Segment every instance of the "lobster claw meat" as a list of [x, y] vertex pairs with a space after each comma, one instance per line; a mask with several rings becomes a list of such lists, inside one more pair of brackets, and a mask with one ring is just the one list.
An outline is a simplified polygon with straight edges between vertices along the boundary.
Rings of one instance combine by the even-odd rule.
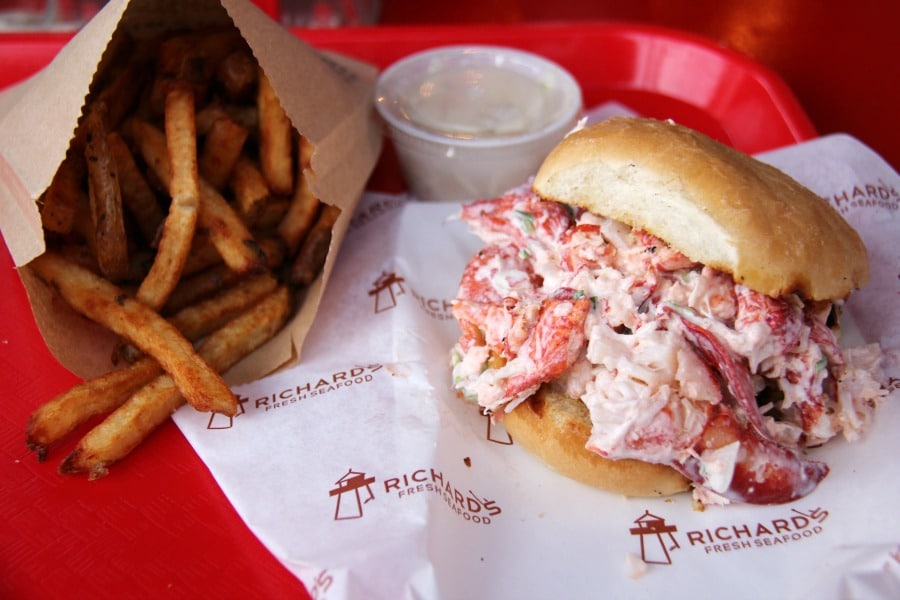
[[[776, 442], [763, 423], [748, 370], [724, 347], [714, 335], [694, 322], [683, 311], [671, 310], [680, 318], [689, 339], [708, 366], [722, 377], [729, 392], [732, 408], [726, 403], [710, 406], [708, 419], [703, 433], [694, 448], [695, 453], [680, 465], [674, 465], [694, 482], [709, 488], [729, 500], [759, 504], [777, 504], [789, 502], [809, 494], [830, 471], [826, 464], [805, 459], [799, 450]], [[710, 467], [702, 458], [731, 444], [736, 444], [733, 459], [725, 468], [732, 467], [730, 478], [719, 475], [719, 481], [727, 481], [727, 485], [710, 485]]]
[[[773, 442], [758, 435], [754, 429], [741, 425], [727, 406], [720, 404], [711, 407], [710, 418], [690, 457], [680, 464], [673, 465], [694, 483], [711, 489], [719, 495], [732, 501], [759, 504], [782, 504], [801, 498], [812, 492], [830, 470], [826, 464], [804, 458], [798, 450]], [[722, 483], [716, 484], [711, 481], [717, 477], [711, 473], [709, 455], [736, 443], [736, 451], [733, 462], [725, 467], [732, 469], [730, 477], [719, 478]]]
[[684, 311], [676, 312], [685, 328], [689, 339], [700, 355], [724, 380], [729, 391], [749, 423], [760, 437], [771, 440], [771, 436], [764, 424], [756, 400], [756, 396], [748, 370], [739, 363], [735, 356], [730, 353], [713, 334], [702, 327], [694, 323], [685, 315]]

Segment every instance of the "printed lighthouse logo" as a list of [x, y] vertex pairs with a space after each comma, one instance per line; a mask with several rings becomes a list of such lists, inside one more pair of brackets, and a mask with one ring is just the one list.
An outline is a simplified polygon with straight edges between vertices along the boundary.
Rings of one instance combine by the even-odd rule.
[[228, 416], [215, 412], [211, 412], [207, 426], [207, 430], [229, 429], [233, 427], [235, 418], [245, 414], [245, 409], [244, 404], [250, 399], [242, 396], [237, 396], [238, 406], [237, 413], [233, 416]]
[[644, 562], [650, 564], [661, 564], [672, 565], [670, 551], [680, 547], [673, 534], [678, 529], [673, 525], [668, 525], [663, 518], [656, 516], [646, 510], [644, 514], [633, 522], [638, 526], [629, 529], [632, 535], [640, 536], [641, 557]]
[[363, 505], [375, 498], [370, 485], [375, 482], [375, 477], [367, 477], [365, 473], [354, 471], [351, 467], [345, 475], [335, 482], [336, 487], [329, 491], [329, 495], [336, 498], [336, 503], [334, 519], [339, 520], [356, 519], [363, 517]]
[[485, 415], [487, 423], [487, 440], [502, 445], [512, 445], [513, 441], [511, 436], [506, 430], [501, 423], [494, 423], [493, 419], [491, 415]]
[[368, 294], [374, 297], [375, 305], [375, 313], [379, 313], [395, 307], [397, 304], [397, 296], [403, 295], [406, 292], [403, 286], [404, 278], [398, 276], [392, 272], [383, 272], [375, 281]]

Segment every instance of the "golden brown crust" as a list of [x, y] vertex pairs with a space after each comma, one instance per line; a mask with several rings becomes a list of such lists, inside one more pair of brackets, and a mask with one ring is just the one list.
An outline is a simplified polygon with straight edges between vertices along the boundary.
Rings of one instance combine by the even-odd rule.
[[503, 423], [514, 441], [560, 474], [594, 487], [629, 496], [665, 496], [689, 490], [689, 481], [671, 467], [632, 460], [608, 460], [585, 448], [592, 428], [587, 407], [579, 400], [555, 392], [544, 386], [533, 396], [503, 416]]
[[781, 171], [684, 127], [665, 121], [637, 118], [614, 118], [572, 133], [548, 155], [535, 177], [533, 187], [541, 197], [580, 206], [652, 233], [694, 260], [732, 274], [737, 282], [775, 298], [794, 291], [809, 300], [841, 299], [868, 281], [867, 251], [859, 236], [831, 205]]

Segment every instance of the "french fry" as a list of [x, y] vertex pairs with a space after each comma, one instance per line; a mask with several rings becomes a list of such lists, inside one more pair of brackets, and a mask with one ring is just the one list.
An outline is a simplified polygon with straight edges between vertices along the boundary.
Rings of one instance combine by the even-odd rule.
[[310, 285], [321, 270], [324, 264], [332, 238], [332, 230], [341, 210], [332, 205], [324, 205], [321, 213], [315, 224], [305, 239], [301, 248], [295, 259], [291, 269], [290, 278], [291, 283], [302, 285]]
[[288, 210], [278, 227], [278, 232], [287, 245], [291, 253], [296, 252], [315, 221], [319, 210], [320, 201], [312, 193], [306, 173], [310, 171], [310, 161], [313, 149], [312, 145], [305, 136], [300, 136], [297, 166], [297, 185], [292, 195]]
[[[218, 293], [183, 308], [169, 318], [169, 322], [174, 326], [190, 341], [196, 341], [218, 328], [267, 294], [272, 292], [278, 284], [275, 278], [267, 273], [240, 278], [235, 285], [221, 289]], [[114, 362], [133, 363], [143, 356], [138, 349], [128, 344], [120, 344], [114, 351]]]
[[196, 129], [194, 119], [194, 99], [192, 90], [186, 85], [172, 88], [166, 99], [165, 117], [166, 139], [170, 177], [168, 183], [171, 199], [169, 212], [165, 219], [156, 257], [150, 271], [142, 282], [136, 295], [137, 299], [155, 309], [162, 308], [178, 281], [188, 255], [198, 219], [200, 203], [199, 180], [196, 147]]
[[75, 449], [63, 460], [58, 469], [61, 474], [75, 474], [87, 472], [92, 480], [108, 475], [108, 465], [125, 457], [185, 402], [171, 376], [162, 375], [143, 386], [122, 405], [81, 439]]
[[182, 271], [182, 278], [186, 277], [222, 262], [221, 256], [218, 250], [212, 243], [207, 232], [200, 227], [195, 233], [195, 235], [190, 253]]
[[[100, 269], [97, 260], [96, 243], [96, 239], [92, 213], [90, 204], [90, 200], [86, 192], [77, 197], [79, 205], [74, 216], [72, 230], [81, 240], [92, 256], [95, 265], [97, 265], [96, 272], [100, 274]], [[76, 236], [67, 236], [62, 239], [71, 239]]]
[[228, 112], [225, 108], [222, 103], [213, 101], [198, 109], [195, 116], [196, 127], [198, 136], [205, 136], [212, 128], [214, 123], [218, 120], [224, 118], [231, 118]]
[[257, 102], [259, 118], [259, 157], [262, 171], [273, 193], [288, 196], [293, 190], [293, 172], [292, 149], [293, 128], [267, 76], [260, 70], [258, 83]]
[[152, 85], [149, 102], [152, 109], [158, 109], [174, 82], [186, 81], [191, 85], [198, 100], [206, 98], [212, 86], [215, 72], [219, 64], [229, 53], [246, 47], [240, 33], [235, 29], [207, 32], [188, 32], [168, 37], [161, 42], [156, 50], [156, 77]]
[[107, 146], [107, 131], [104, 123], [106, 109], [103, 103], [95, 103], [85, 118], [85, 154], [88, 178], [88, 188], [94, 232], [94, 241], [98, 263], [102, 273], [112, 281], [119, 281], [127, 277], [129, 271], [127, 243], [121, 197], [118, 181], [117, 168]]
[[196, 99], [201, 100], [205, 98], [210, 88], [210, 64], [198, 55], [195, 45], [196, 38], [192, 35], [181, 35], [162, 40], [157, 50], [156, 71], [148, 99], [149, 111], [158, 114], [164, 113], [166, 100], [173, 89], [189, 84]]
[[198, 347], [198, 352], [211, 367], [220, 373], [224, 373], [243, 358], [277, 333], [285, 323], [292, 310], [292, 294], [286, 286], [281, 285], [254, 305], [203, 340]]
[[136, 103], [148, 71], [147, 65], [141, 59], [119, 69], [111, 79], [97, 95], [96, 103], [102, 103], [107, 109], [104, 115], [104, 124], [109, 131], [117, 128]]
[[252, 160], [244, 156], [237, 160], [232, 172], [230, 182], [230, 187], [235, 198], [236, 209], [246, 223], [254, 223], [270, 197], [270, 192], [266, 181], [260, 170]]
[[224, 109], [231, 119], [238, 123], [247, 129], [249, 133], [248, 137], [254, 139], [258, 137], [259, 119], [259, 113], [257, 105], [248, 105], [226, 104]]
[[[109, 45], [107, 52], [118, 51], [130, 57], [128, 61], [117, 60], [112, 64], [106, 65], [105, 72], [98, 75], [92, 85], [92, 89], [87, 99], [88, 106], [100, 105], [104, 106], [103, 117], [103, 126], [110, 131], [116, 129], [128, 113], [135, 107], [147, 76], [148, 68], [145, 58], [133, 54], [132, 40], [123, 35]], [[87, 129], [83, 120], [76, 128], [72, 142], [72, 148], [83, 151], [87, 134]]]
[[63, 259], [53, 252], [47, 252], [30, 262], [29, 267], [43, 280], [57, 289], [63, 298], [78, 312], [127, 339], [142, 351], [156, 359], [166, 372], [171, 375], [189, 403], [199, 411], [211, 411], [232, 415], [237, 411], [237, 404], [234, 395], [219, 375], [197, 355], [192, 346], [177, 329], [146, 305], [128, 297], [121, 289], [85, 269]]
[[[125, 457], [185, 402], [178, 387], [168, 374], [163, 374], [141, 388], [119, 408], [86, 435], [60, 466], [60, 472], [66, 474], [87, 472], [91, 480], [107, 475], [109, 466]], [[276, 291], [205, 339], [197, 351], [210, 366], [220, 372], [224, 372], [275, 334], [283, 325], [290, 313], [292, 300], [286, 287], [281, 286]]]
[[184, 308], [171, 317], [170, 322], [190, 340], [197, 340], [222, 326], [237, 314], [275, 289], [278, 284], [275, 278], [267, 273], [247, 277], [238, 285], [224, 290], [211, 298], [196, 304]]
[[[107, 413], [121, 406], [134, 391], [164, 372], [157, 361], [148, 357], [138, 357], [125, 367], [82, 382], [57, 396], [34, 411], [30, 417], [26, 429], [26, 446], [36, 453], [40, 462], [45, 459], [49, 446], [62, 440], [93, 417]], [[232, 287], [209, 299], [181, 310], [168, 320], [188, 339], [195, 341], [218, 329], [274, 291], [278, 284], [269, 274], [252, 277], [241, 285]]]
[[164, 313], [170, 313], [181, 309], [205, 298], [234, 284], [242, 279], [242, 275], [233, 271], [225, 264], [221, 262], [208, 268], [183, 279], [173, 292], [163, 310]]
[[171, 179], [168, 151], [164, 132], [153, 124], [141, 118], [133, 117], [126, 122], [124, 128], [136, 147], [139, 155], [148, 168], [148, 174], [152, 175], [159, 184], [168, 191]]
[[216, 79], [223, 94], [231, 100], [239, 101], [251, 96], [256, 87], [258, 79], [257, 65], [251, 53], [246, 50], [237, 50], [227, 55], [219, 64], [216, 70]]
[[[181, 309], [167, 320], [188, 339], [193, 342], [212, 332], [275, 288], [278, 283], [270, 274], [262, 274], [239, 279], [236, 285], [223, 288], [213, 295]], [[117, 364], [122, 363], [133, 363], [143, 358], [141, 351], [132, 345], [120, 342], [113, 351], [113, 362]]]
[[197, 111], [196, 120], [198, 135], [203, 136], [209, 132], [216, 120], [225, 117], [230, 119], [248, 131], [248, 139], [254, 139], [258, 125], [258, 110], [256, 105], [225, 104], [217, 101], [213, 101]]
[[131, 152], [120, 133], [114, 131], [109, 133], [107, 137], [107, 143], [117, 167], [119, 179], [119, 184], [123, 205], [133, 216], [136, 223], [148, 245], [155, 245], [158, 232], [166, 216], [155, 194], [137, 165]]
[[[208, 231], [212, 242], [217, 248], [226, 264], [232, 269], [240, 273], [260, 272], [265, 269], [265, 260], [254, 237], [230, 204], [210, 185], [201, 178], [200, 183], [200, 211], [197, 224]], [[168, 186], [170, 178], [166, 164], [165, 136], [159, 129], [144, 121], [136, 119], [130, 122], [129, 127], [133, 137], [145, 161], [164, 185]]]
[[56, 246], [55, 251], [66, 260], [74, 263], [96, 274], [101, 275], [95, 256], [90, 247], [85, 244], [77, 243], [67, 243]]
[[202, 203], [202, 209], [200, 215], [200, 225], [209, 232], [211, 241], [218, 249], [225, 263], [234, 271], [240, 273], [257, 273], [265, 270], [266, 259], [256, 239], [230, 204], [207, 182], [202, 179], [200, 183]]
[[164, 372], [157, 361], [151, 358], [143, 358], [123, 368], [112, 371], [99, 377], [83, 381], [39, 407], [30, 417], [26, 429], [26, 446], [36, 453], [39, 461], [45, 460], [49, 446], [62, 440], [93, 417], [110, 412], [125, 402], [130, 394]]
[[[165, 312], [169, 313], [180, 310], [240, 281], [244, 276], [232, 270], [225, 263], [221, 263], [183, 279], [173, 292], [165, 308]], [[266, 259], [266, 266], [271, 270], [278, 268], [285, 259], [284, 247], [280, 241], [274, 238], [263, 238], [260, 242], [260, 248]]]
[[278, 226], [285, 217], [289, 208], [290, 202], [290, 198], [278, 197], [269, 198], [264, 204], [260, 212], [256, 215], [251, 224], [254, 230], [263, 231], [277, 230]]
[[42, 197], [40, 203], [40, 210], [42, 225], [48, 231], [63, 234], [67, 234], [72, 231], [79, 208], [84, 202], [85, 195], [82, 189], [82, 180], [85, 174], [85, 164], [83, 155], [70, 153], [59, 167], [50, 185]]
[[220, 191], [225, 187], [238, 159], [241, 155], [244, 144], [248, 136], [247, 130], [229, 117], [225, 116], [214, 121], [207, 134], [204, 142], [199, 164], [201, 175], [215, 188]]
[[[85, 244], [77, 243], [63, 243], [55, 246], [54, 250], [62, 257], [98, 275], [102, 275], [91, 247]], [[146, 274], [148, 265], [152, 263], [152, 253], [142, 249], [135, 252], [130, 253], [129, 262], [129, 273], [126, 280], [130, 282], [140, 282]]]

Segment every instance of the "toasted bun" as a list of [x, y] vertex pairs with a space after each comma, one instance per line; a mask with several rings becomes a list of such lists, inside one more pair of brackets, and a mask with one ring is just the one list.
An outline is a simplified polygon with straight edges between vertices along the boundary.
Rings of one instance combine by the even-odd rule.
[[811, 300], [840, 299], [869, 280], [866, 248], [854, 229], [828, 203], [780, 171], [694, 131], [670, 122], [636, 118], [614, 118], [570, 134], [548, 155], [536, 175], [532, 187], [542, 197], [582, 207], [652, 233], [693, 260], [732, 274], [736, 282], [775, 298], [793, 292]]
[[632, 460], [608, 460], [585, 448], [592, 427], [587, 407], [581, 401], [550, 390], [545, 385], [536, 394], [503, 417], [503, 423], [514, 441], [560, 474], [594, 487], [629, 496], [664, 496], [686, 491], [689, 487], [689, 481], [671, 467]]

